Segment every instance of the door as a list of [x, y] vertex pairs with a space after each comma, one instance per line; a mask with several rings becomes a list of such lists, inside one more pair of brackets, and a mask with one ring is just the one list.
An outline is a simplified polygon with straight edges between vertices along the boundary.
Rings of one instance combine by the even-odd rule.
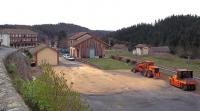
[[94, 48], [90, 48], [89, 53], [89, 57], [91, 58], [95, 58], [95, 49]]

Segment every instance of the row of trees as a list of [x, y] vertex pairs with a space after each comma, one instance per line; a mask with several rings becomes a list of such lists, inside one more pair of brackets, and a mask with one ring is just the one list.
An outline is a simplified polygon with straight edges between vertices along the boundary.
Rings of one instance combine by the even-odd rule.
[[183, 57], [191, 56], [196, 58], [200, 58], [200, 17], [195, 15], [184, 15], [174, 16], [174, 15], [161, 20], [155, 21], [155, 24], [144, 24], [146, 23], [139, 24], [126, 28], [121, 29], [111, 33], [107, 36], [114, 38], [115, 42], [121, 42], [126, 43], [131, 47], [139, 43], [143, 43], [148, 44], [152, 46], [162, 46], [166, 45], [170, 47], [172, 53], [176, 54]]

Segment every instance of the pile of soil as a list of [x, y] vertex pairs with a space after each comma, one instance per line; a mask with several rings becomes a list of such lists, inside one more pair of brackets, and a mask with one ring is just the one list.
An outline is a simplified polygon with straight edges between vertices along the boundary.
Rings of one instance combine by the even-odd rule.
[[[70, 85], [72, 81], [73, 83], [72, 89], [81, 93], [88, 94], [93, 94], [112, 93], [121, 92], [135, 90], [147, 90], [145, 91], [152, 90], [158, 90], [161, 88], [166, 86], [166, 82], [162, 80], [157, 80], [141, 77], [143, 76], [133, 74], [129, 71], [106, 71], [102, 70], [83, 64], [82, 65], [78, 67], [74, 67], [56, 66], [54, 68], [55, 72], [60, 76], [62, 76], [67, 80], [67, 84]], [[63, 71], [64, 75], [60, 73]]]

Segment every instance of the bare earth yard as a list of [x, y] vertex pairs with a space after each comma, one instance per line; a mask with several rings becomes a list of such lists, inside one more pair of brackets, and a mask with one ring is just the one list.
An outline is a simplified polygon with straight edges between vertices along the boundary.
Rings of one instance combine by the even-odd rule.
[[64, 65], [53, 67], [59, 76], [61, 71], [65, 73], [64, 78], [66, 78], [68, 84], [73, 83], [72, 89], [80, 92], [83, 96], [88, 102], [91, 108], [95, 111], [190, 111], [188, 110], [195, 111], [200, 111], [200, 96], [192, 92], [186, 92], [171, 86], [167, 82], [163, 80], [155, 79], [151, 79], [143, 77], [139, 74], [132, 73], [128, 70], [101, 70], [81, 63], [71, 62], [67, 62], [61, 59], [63, 64]]
[[[111, 93], [128, 91], [135, 90], [147, 90], [145, 91], [154, 90], [159, 90], [160, 87], [164, 87], [166, 84], [164, 81], [160, 80], [154, 80], [135, 75], [134, 77], [127, 75], [119, 74], [120, 70], [119, 72], [115, 71], [105, 71], [83, 64], [82, 63], [81, 67], [68, 67], [62, 66], [54, 67], [55, 70], [57, 74], [61, 72], [63, 72], [66, 74], [64, 75], [69, 85], [72, 81], [74, 83], [72, 89], [85, 94], [94, 94]], [[128, 71], [123, 71], [122, 73], [126, 72], [130, 72]]]

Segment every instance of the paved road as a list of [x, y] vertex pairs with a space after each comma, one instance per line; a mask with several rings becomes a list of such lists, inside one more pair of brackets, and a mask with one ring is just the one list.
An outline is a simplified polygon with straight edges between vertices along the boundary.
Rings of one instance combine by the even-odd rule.
[[3, 58], [7, 55], [16, 50], [17, 49], [6, 48], [0, 47], [0, 111], [27, 111], [29, 110], [27, 106], [25, 104], [23, 100], [16, 91], [13, 86], [10, 79], [7, 74], [6, 71], [6, 70], [2, 61]]
[[[170, 86], [166, 83], [165, 87], [161, 86], [160, 85], [160, 89], [151, 90], [145, 91], [147, 90], [133, 90], [128, 92], [124, 92], [115, 94], [93, 95], [84, 95], [90, 105], [94, 111], [200, 111], [200, 96], [191, 92], [186, 92], [176, 88]], [[136, 83], [137, 86], [141, 86], [139, 85]]]
[[77, 67], [81, 66], [82, 63], [75, 61], [70, 61], [63, 58], [65, 57], [59, 57], [60, 65], [63, 65], [67, 67]]
[[[177, 88], [170, 86], [166, 81], [153, 79], [150, 80], [139, 75], [140, 74], [135, 74], [131, 72], [115, 71], [107, 71], [114, 75], [122, 75], [131, 76], [135, 81], [135, 88], [134, 88], [130, 91], [125, 91], [120, 93], [100, 94], [102, 95], [96, 94], [91, 94], [93, 95], [86, 94], [82, 94], [83, 96], [88, 102], [91, 108], [95, 111], [200, 111], [200, 96], [194, 93], [190, 92], [183, 91]], [[73, 63], [71, 64], [76, 64], [76, 62], [68, 62], [68, 64]], [[152, 85], [156, 86], [154, 87], [156, 88], [148, 88]], [[140, 81], [145, 81], [145, 83], [144, 83]], [[158, 81], [162, 81], [164, 82], [156, 82]], [[164, 84], [159, 84], [159, 83], [163, 83]], [[101, 84], [103, 83], [99, 83], [99, 85]], [[126, 82], [128, 81], [123, 81]]]
[[0, 47], [0, 58], [1, 60], [4, 56], [5, 58], [5, 54], [6, 55], [16, 50], [17, 49], [8, 48]]

